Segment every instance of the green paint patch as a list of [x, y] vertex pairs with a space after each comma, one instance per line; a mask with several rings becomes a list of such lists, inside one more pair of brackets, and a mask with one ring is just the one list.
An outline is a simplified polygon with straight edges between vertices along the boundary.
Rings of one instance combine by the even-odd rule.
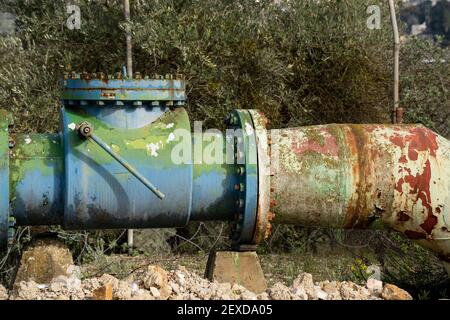
[[236, 280], [238, 284], [240, 284], [242, 283], [241, 276], [241, 270], [240, 257], [240, 253], [238, 252], [232, 252], [233, 262], [234, 267], [235, 267], [237, 278]]
[[10, 198], [14, 200], [16, 187], [18, 183], [23, 180], [27, 173], [38, 171], [41, 176], [47, 176], [57, 174], [63, 174], [63, 150], [59, 134], [22, 134], [11, 136], [16, 143], [11, 153], [9, 165], [10, 169]]
[[[93, 141], [85, 141], [80, 138], [74, 129], [74, 125], [87, 121], [93, 126], [95, 134], [108, 145], [118, 154], [134, 165], [152, 165], [153, 167], [164, 168], [175, 165], [172, 160], [172, 149], [178, 144], [174, 142], [174, 131], [178, 129], [185, 130], [190, 133], [190, 125], [187, 113], [183, 108], [178, 108], [165, 113], [155, 121], [143, 127], [135, 129], [131, 129], [112, 127], [99, 119], [85, 114], [79, 110], [66, 110], [67, 122], [69, 125], [68, 133], [69, 139], [69, 145], [73, 147], [73, 152], [83, 154], [94, 160], [99, 165], [106, 165], [115, 163], [114, 159]], [[192, 148], [189, 144], [188, 148]]]

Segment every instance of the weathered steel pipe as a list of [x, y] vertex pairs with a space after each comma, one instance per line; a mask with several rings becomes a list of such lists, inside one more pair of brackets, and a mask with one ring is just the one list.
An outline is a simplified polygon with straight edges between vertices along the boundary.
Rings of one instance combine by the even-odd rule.
[[272, 175], [271, 179], [273, 207], [276, 222], [282, 223], [340, 228], [371, 228], [388, 227], [403, 233], [409, 238], [434, 251], [445, 261], [450, 262], [450, 141], [420, 125], [361, 125], [331, 124], [327, 125], [276, 130], [272, 134]]

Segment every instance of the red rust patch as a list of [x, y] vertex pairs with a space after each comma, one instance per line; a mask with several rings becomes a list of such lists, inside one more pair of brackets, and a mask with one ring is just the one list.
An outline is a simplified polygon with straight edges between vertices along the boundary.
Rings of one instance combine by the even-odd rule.
[[431, 215], [429, 214], [426, 220], [420, 226], [429, 234], [431, 234], [434, 227], [437, 223], [438, 221], [437, 217], [432, 214]]
[[[407, 153], [410, 160], [415, 161], [418, 159], [418, 153], [420, 152], [429, 151], [430, 156], [436, 156], [436, 151], [438, 148], [438, 144], [436, 139], [437, 135], [430, 130], [422, 127], [414, 127], [409, 130], [409, 134], [405, 136], [402, 136], [397, 133], [390, 137], [390, 141], [402, 149], [402, 150], [408, 145]], [[404, 154], [399, 160], [399, 162], [404, 163], [406, 159]]]
[[420, 198], [422, 206], [426, 208], [428, 214], [426, 219], [421, 225], [422, 229], [426, 231], [430, 235], [434, 227], [438, 221], [437, 217], [433, 215], [433, 209], [431, 205], [430, 180], [431, 182], [431, 167], [430, 162], [431, 161], [427, 160], [423, 169], [422, 174], [417, 174], [414, 176], [409, 173], [405, 176], [399, 179], [395, 187], [398, 192], [403, 193], [403, 184], [405, 183], [409, 184], [411, 189], [409, 193], [412, 195], [416, 195], [415, 204]]
[[404, 212], [402, 211], [398, 213], [398, 221], [403, 221], [401, 222], [409, 221], [410, 219], [410, 217]]
[[295, 136], [292, 142], [292, 149], [295, 154], [300, 155], [307, 151], [311, 151], [315, 152], [329, 156], [337, 157], [339, 153], [339, 147], [337, 143], [336, 138], [328, 132], [327, 128], [323, 128], [319, 131], [324, 140], [324, 143], [317, 142], [317, 139], [312, 138], [308, 138], [305, 142], [299, 142]]
[[408, 161], [405, 155], [402, 155], [399, 160], [400, 163], [407, 163]]

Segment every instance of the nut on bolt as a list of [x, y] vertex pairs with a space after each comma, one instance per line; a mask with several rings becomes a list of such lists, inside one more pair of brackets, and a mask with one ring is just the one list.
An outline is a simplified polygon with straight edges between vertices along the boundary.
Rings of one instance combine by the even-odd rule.
[[81, 137], [86, 138], [90, 137], [92, 135], [93, 131], [92, 125], [88, 122], [87, 121], [83, 121], [76, 128], [78, 133]]
[[14, 139], [10, 138], [9, 137], [8, 145], [9, 149], [11, 149], [15, 147], [16, 143]]

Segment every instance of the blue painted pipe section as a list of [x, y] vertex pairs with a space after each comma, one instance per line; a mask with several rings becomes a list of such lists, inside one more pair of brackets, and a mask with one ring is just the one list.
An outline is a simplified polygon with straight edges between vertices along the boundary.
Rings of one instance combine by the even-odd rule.
[[8, 129], [10, 118], [10, 114], [4, 110], [0, 110], [0, 251], [7, 249], [9, 225], [9, 216], [10, 188], [9, 179], [10, 175], [9, 168], [9, 138]]
[[[170, 160], [172, 149], [176, 145], [174, 131], [181, 128], [185, 133], [190, 131], [188, 116], [185, 110], [181, 108], [166, 113], [155, 121], [151, 122], [154, 117], [150, 111], [147, 113], [149, 125], [136, 129], [122, 129], [124, 125], [117, 127], [104, 123], [101, 119], [87, 116], [83, 108], [67, 109], [62, 110], [64, 139], [65, 169], [65, 203], [64, 226], [68, 229], [125, 228], [156, 228], [185, 226], [190, 219], [192, 187], [192, 164], [174, 165]], [[85, 120], [92, 124], [96, 134], [134, 167], [145, 177], [151, 179], [152, 183], [166, 195], [165, 199], [160, 200], [126, 169], [94, 142], [82, 140], [74, 129], [75, 125]], [[119, 114], [124, 111], [119, 109]]]
[[235, 209], [238, 198], [235, 190], [235, 186], [238, 182], [236, 174], [236, 165], [194, 165], [193, 189], [192, 200], [192, 207], [191, 220], [200, 221], [218, 220], [219, 221], [230, 221], [234, 219], [237, 211]]
[[61, 139], [59, 134], [20, 134], [22, 135], [12, 136], [15, 146], [11, 151], [10, 158], [11, 210], [19, 225], [25, 225], [29, 226], [40, 225], [57, 225], [61, 224], [63, 216], [63, 196], [64, 162], [62, 148]]

